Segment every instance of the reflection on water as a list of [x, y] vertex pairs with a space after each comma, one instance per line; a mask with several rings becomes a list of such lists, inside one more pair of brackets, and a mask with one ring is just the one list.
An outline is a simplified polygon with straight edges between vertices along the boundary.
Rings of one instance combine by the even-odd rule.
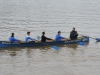
[[76, 49], [78, 46], [78, 44], [70, 44], [72, 45], [67, 45], [68, 48]]
[[[53, 50], [52, 45], [51, 47], [49, 46], [44, 46], [40, 47], [33, 47], [19, 48], [4, 48], [0, 49], [1, 54], [2, 52], [6, 52], [7, 51], [10, 56], [17, 56], [17, 52], [25, 50], [27, 56], [30, 57], [32, 50], [38, 50], [42, 53], [44, 53], [48, 51], [49, 50]], [[63, 48], [68, 48], [76, 50], [77, 49], [79, 45], [77, 44], [70, 44], [66, 45], [58, 45], [56, 46], [60, 48], [60, 50]], [[89, 43], [90, 42], [86, 42], [85, 45], [86, 48], [87, 46]], [[57, 52], [56, 49], [55, 52]], [[58, 50], [58, 52], [59, 52], [59, 51]]]
[[[28, 75], [26, 74], [31, 74], [35, 73], [36, 75], [38, 74], [42, 74], [40, 73], [44, 74], [46, 72], [47, 72], [46, 74], [52, 74], [57, 73], [59, 75], [64, 72], [62, 70], [61, 72], [61, 67], [64, 71], [65, 69], [64, 74], [69, 73], [71, 75], [75, 73], [80, 71], [79, 67], [80, 69], [82, 66], [82, 72], [84, 72], [83, 68], [84, 69], [87, 69], [87, 65], [91, 70], [91, 71], [93, 70], [94, 66], [90, 66], [94, 64], [93, 63], [94, 55], [93, 57], [90, 51], [88, 51], [88, 46], [89, 46], [87, 42], [84, 47], [77, 44], [65, 45], [56, 45], [61, 48], [60, 49], [59, 51], [54, 50], [50, 47], [45, 47], [47, 46], [35, 48], [34, 47], [22, 48], [9, 48], [0, 50], [0, 56], [2, 61], [0, 61], [0, 68], [2, 68], [1, 70], [1, 74], [7, 74], [11, 73], [17, 75], [15, 74], [19, 75], [18, 74], [20, 75], [23, 74]], [[70, 72], [66, 71], [66, 69], [70, 70], [74, 70], [75, 69], [75, 72]], [[5, 70], [4, 67], [7, 67]], [[90, 70], [87, 70], [88, 73]], [[99, 56], [94, 56], [97, 57]], [[20, 72], [21, 74], [18, 73]], [[73, 67], [74, 69], [72, 69]], [[82, 49], [83, 48], [85, 49]], [[89, 63], [90, 62], [92, 63]]]

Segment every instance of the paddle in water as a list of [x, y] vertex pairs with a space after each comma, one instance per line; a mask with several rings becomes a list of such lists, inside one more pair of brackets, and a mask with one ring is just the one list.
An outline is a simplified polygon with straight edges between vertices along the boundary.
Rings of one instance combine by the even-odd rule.
[[[52, 46], [53, 49], [58, 50], [59, 50], [59, 47], [50, 45], [46, 43], [42, 42], [40, 42], [49, 46]], [[39, 36], [37, 36], [37, 38], [39, 41], [41, 37]]]
[[96, 38], [94, 39], [98, 42], [100, 42], [100, 38]]
[[84, 42], [78, 42], [79, 45], [84, 46]]
[[[90, 37], [88, 38], [94, 39], [98, 42], [100, 42], [100, 38], [96, 38]], [[81, 36], [86, 37], [84, 35]]]
[[98, 42], [100, 42], [100, 38], [96, 38], [90, 37], [88, 38], [94, 39]]

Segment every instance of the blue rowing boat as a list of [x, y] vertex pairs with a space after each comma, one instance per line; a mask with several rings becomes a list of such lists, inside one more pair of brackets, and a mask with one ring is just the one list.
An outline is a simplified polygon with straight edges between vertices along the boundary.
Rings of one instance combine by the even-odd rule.
[[0, 41], [0, 48], [4, 48], [15, 47], [33, 47], [42, 46], [46, 46], [46, 44], [49, 45], [56, 45], [69, 44], [75, 44], [81, 42], [89, 42], [89, 37], [87, 36], [82, 37], [81, 39], [73, 40], [65, 41], [61, 41], [47, 42], [43, 42], [45, 43], [41, 42], [37, 43], [33, 42], [25, 43], [12, 43], [8, 41]]

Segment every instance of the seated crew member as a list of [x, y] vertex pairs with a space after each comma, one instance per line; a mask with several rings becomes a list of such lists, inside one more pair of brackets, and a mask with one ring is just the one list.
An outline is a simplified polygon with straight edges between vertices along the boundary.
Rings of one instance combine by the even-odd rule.
[[74, 26], [72, 30], [70, 33], [70, 39], [72, 40], [76, 40], [78, 35], [77, 30], [76, 32]]
[[17, 40], [14, 36], [14, 33], [12, 33], [10, 38], [9, 39], [10, 42], [13, 43], [17, 43], [22, 41], [18, 39]]
[[55, 38], [56, 41], [66, 41], [67, 39], [66, 38], [61, 36], [61, 32], [59, 30], [58, 33]]
[[49, 38], [48, 39], [45, 35], [45, 32], [42, 32], [41, 41], [42, 42], [53, 42], [53, 40]]
[[25, 38], [25, 42], [28, 43], [30, 39], [31, 40], [33, 40], [30, 42], [35, 42], [36, 40], [30, 37], [30, 32], [27, 32], [27, 36]]

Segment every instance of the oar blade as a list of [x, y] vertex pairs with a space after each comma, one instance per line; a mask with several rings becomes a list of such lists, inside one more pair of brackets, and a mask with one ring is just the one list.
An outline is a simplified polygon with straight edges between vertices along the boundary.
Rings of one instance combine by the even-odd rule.
[[100, 42], [100, 38], [96, 38], [94, 39], [98, 42]]
[[84, 42], [79, 42], [78, 44], [82, 46], [84, 46]]
[[59, 47], [55, 46], [52, 46], [52, 48], [56, 49], [54, 50], [59, 50]]
[[39, 41], [41, 37], [39, 36], [37, 36], [37, 38]]

